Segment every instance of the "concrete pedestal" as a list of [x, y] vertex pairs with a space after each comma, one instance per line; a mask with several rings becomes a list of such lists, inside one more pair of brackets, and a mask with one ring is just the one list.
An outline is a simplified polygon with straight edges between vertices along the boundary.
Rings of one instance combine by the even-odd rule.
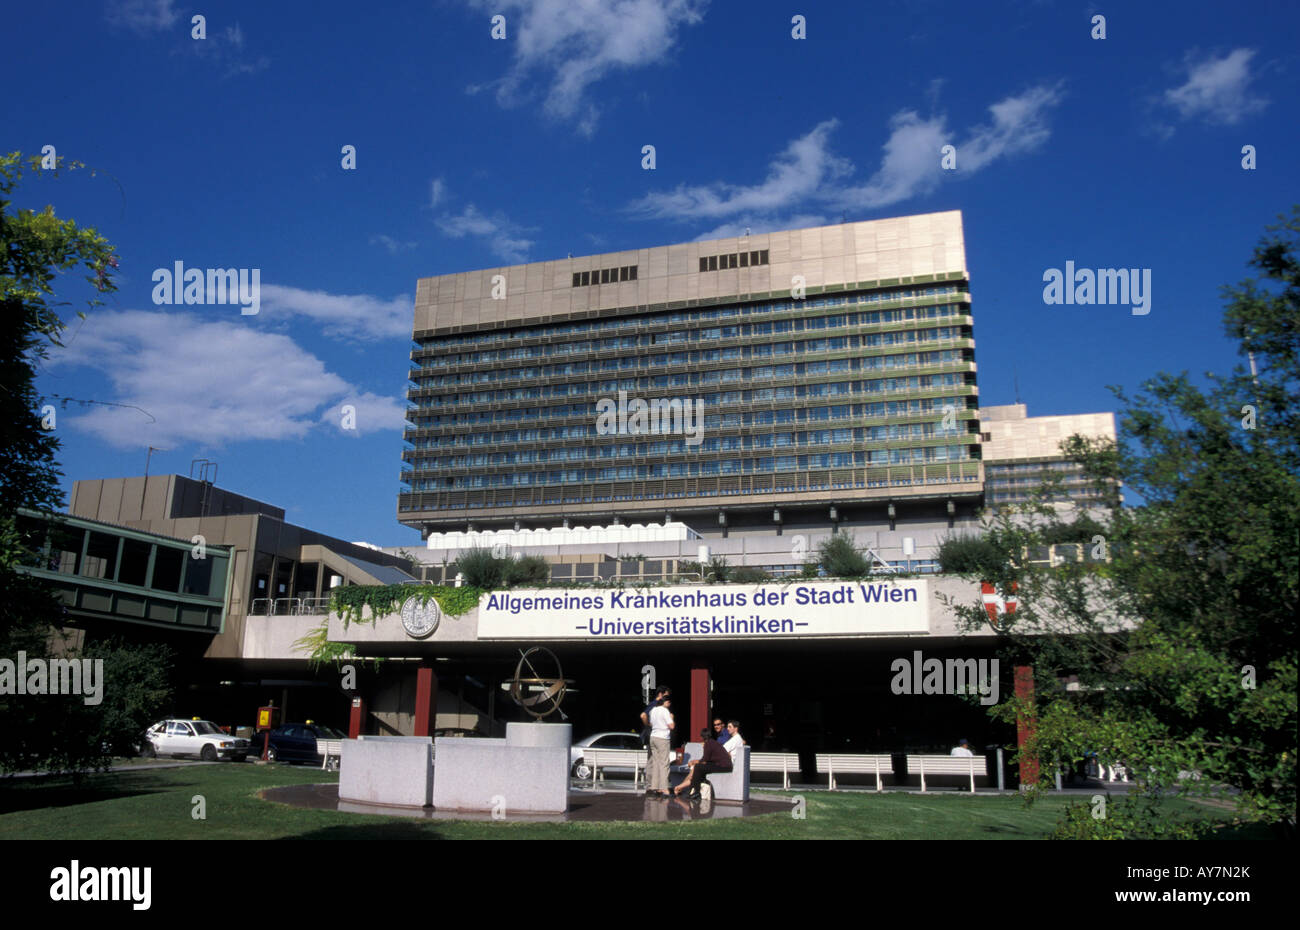
[[509, 723], [505, 739], [443, 738], [436, 739], [436, 762], [433, 785], [433, 805], [438, 810], [496, 811], [527, 813], [567, 812], [568, 808], [569, 764], [572, 729], [569, 724], [528, 723]]
[[404, 807], [425, 807], [432, 803], [433, 783], [433, 741], [426, 737], [362, 736], [342, 741], [339, 800]]

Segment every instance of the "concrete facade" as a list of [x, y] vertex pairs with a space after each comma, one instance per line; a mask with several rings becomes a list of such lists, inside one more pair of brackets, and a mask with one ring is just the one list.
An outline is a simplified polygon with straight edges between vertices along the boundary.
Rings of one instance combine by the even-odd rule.
[[[968, 509], [980, 496], [974, 346], [961, 217], [956, 211], [684, 244], [441, 276], [419, 281], [414, 315], [409, 427], [398, 519], [426, 533], [559, 526], [561, 522], [650, 524], [679, 519], [701, 535], [740, 526], [767, 529], [808, 518], [827, 529], [839, 520], [883, 520], [886, 503], [913, 502], [943, 513], [949, 503]], [[696, 411], [693, 424], [639, 426], [623, 416], [637, 404], [673, 404]], [[603, 420], [617, 396], [621, 418], [615, 431]]]

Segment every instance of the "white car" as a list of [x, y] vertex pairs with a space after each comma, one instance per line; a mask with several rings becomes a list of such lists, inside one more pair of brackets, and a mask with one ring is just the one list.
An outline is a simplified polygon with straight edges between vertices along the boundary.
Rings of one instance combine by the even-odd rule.
[[250, 751], [248, 740], [231, 736], [209, 721], [194, 718], [189, 720], [177, 719], [168, 719], [155, 724], [145, 734], [143, 751], [147, 756], [170, 755], [174, 756], [189, 755], [197, 756], [204, 761], [216, 761], [220, 758], [227, 758], [241, 763], [246, 759]]
[[[583, 750], [587, 748], [619, 750], [633, 750], [643, 753], [648, 751], [642, 746], [639, 734], [623, 731], [625, 732], [605, 732], [594, 734], [583, 739], [571, 746], [571, 776], [581, 779], [591, 778], [591, 769], [583, 760]], [[609, 766], [601, 770], [611, 773], [633, 774], [633, 767]]]
[[[608, 731], [591, 735], [579, 741], [571, 746], [571, 776], [580, 779], [589, 779], [592, 772], [582, 756], [585, 748], [620, 750], [632, 750], [648, 755], [648, 750], [642, 746], [640, 734], [626, 731]], [[634, 770], [633, 766], [602, 766], [602, 772], [613, 774], [633, 775]], [[687, 770], [688, 766], [675, 763], [676, 755], [674, 751], [670, 765], [672, 771], [679, 772]], [[643, 763], [640, 771], [646, 770]]]

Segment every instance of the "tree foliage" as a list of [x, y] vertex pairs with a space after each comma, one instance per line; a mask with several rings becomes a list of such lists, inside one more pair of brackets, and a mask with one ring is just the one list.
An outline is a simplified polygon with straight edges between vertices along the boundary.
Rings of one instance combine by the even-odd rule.
[[[50, 658], [54, 644], [50, 633], [62, 622], [62, 608], [47, 585], [15, 569], [32, 556], [15, 524], [19, 506], [52, 512], [62, 505], [56, 456], [59, 445], [53, 430], [45, 428], [34, 379], [51, 345], [59, 347], [66, 324], [59, 310], [69, 302], [55, 302], [55, 284], [64, 289], [63, 275], [81, 268], [94, 296], [115, 290], [112, 275], [119, 262], [110, 243], [95, 230], [57, 216], [52, 205], [41, 210], [13, 209], [13, 194], [26, 172], [48, 175], [85, 166], [60, 160], [55, 168], [41, 172], [39, 157], [24, 160], [19, 153], [0, 155], [0, 655], [14, 660], [20, 650], [30, 658]], [[0, 697], [1, 768], [83, 769], [103, 763], [103, 745], [140, 735], [118, 736], [119, 727], [129, 728], [154, 711], [159, 682], [153, 674], [134, 680], [131, 673], [145, 671], [128, 660], [128, 650], [119, 644], [84, 653], [82, 657], [104, 656], [111, 687], [122, 692], [96, 706], [86, 706], [78, 696], [9, 695]], [[87, 302], [90, 309], [102, 302], [92, 295]], [[76, 651], [64, 651], [63, 658], [78, 658]]]
[[[1119, 480], [1142, 501], [1136, 507], [1108, 506], [1087, 530], [1101, 536], [1107, 562], [1030, 565], [1023, 553], [1065, 533], [1068, 520], [1046, 506], [999, 516], [984, 538], [991, 549], [971, 568], [1008, 595], [1017, 584], [1019, 610], [1004, 623], [1006, 652], [1013, 661], [1033, 663], [1037, 687], [1032, 703], [1012, 701], [992, 710], [1008, 721], [1027, 713], [1037, 721], [1028, 749], [1043, 761], [1042, 785], [1053, 779], [1051, 762], [1077, 762], [1090, 750], [1129, 766], [1144, 792], [1231, 793], [1240, 817], [1294, 831], [1296, 796], [1296, 622], [1300, 551], [1296, 515], [1300, 511], [1300, 213], [1300, 208], [1266, 234], [1251, 263], [1263, 276], [1226, 289], [1225, 330], [1258, 365], [1258, 378], [1239, 363], [1227, 376], [1207, 373], [1200, 387], [1184, 373], [1154, 375], [1133, 398], [1114, 388], [1123, 408], [1120, 439], [1114, 444], [1074, 437], [1063, 448], [1099, 485]], [[957, 611], [971, 628], [985, 624], [983, 605], [962, 605]], [[1065, 832], [1087, 831], [1091, 818], [1073, 818]], [[1133, 813], [1127, 835], [1142, 832], [1142, 818]], [[1069, 675], [1078, 683], [1072, 691], [1052, 686]]]

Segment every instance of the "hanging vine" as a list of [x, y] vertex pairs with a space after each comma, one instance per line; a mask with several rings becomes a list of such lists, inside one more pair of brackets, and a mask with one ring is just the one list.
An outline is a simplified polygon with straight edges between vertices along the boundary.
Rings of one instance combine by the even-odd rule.
[[[341, 617], [345, 629], [353, 622], [374, 622], [375, 618], [396, 612], [408, 597], [416, 597], [424, 605], [431, 599], [436, 601], [443, 614], [449, 617], [461, 616], [475, 608], [484, 592], [480, 589], [468, 586], [458, 588], [445, 586], [394, 584], [369, 586], [355, 585], [336, 588], [331, 595], [330, 610]], [[370, 607], [370, 618], [363, 617], [365, 607]]]

